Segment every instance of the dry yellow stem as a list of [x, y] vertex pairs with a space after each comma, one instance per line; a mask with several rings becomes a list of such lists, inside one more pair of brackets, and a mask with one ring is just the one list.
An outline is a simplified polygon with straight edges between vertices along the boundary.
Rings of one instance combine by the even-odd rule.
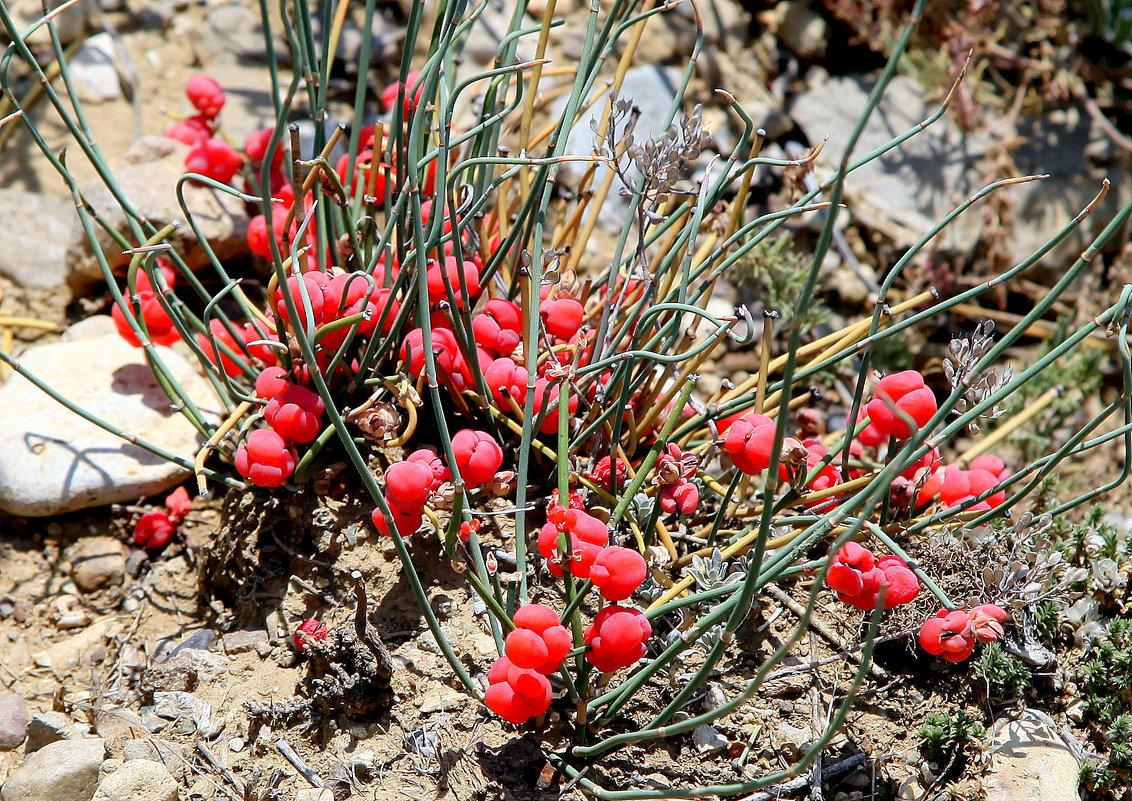
[[194, 468], [199, 492], [203, 495], [207, 492], [206, 479], [203, 473], [205, 463], [209, 455], [215, 448], [222, 438], [236, 426], [240, 419], [258, 404], [243, 401], [216, 430], [197, 454], [194, 460]]
[[0, 316], [0, 326], [7, 327], [14, 327], [29, 328], [53, 332], [58, 332], [62, 331], [62, 327], [57, 324], [33, 318], [16, 316]]
[[[539, 36], [536, 46], [535, 62], [525, 96], [519, 138], [520, 152], [528, 152], [530, 130], [534, 109], [534, 103], [543, 71], [543, 65], [549, 34], [557, 0], [548, 0], [543, 12]], [[530, 175], [524, 170], [519, 173], [522, 197], [528, 196], [530, 187]]]

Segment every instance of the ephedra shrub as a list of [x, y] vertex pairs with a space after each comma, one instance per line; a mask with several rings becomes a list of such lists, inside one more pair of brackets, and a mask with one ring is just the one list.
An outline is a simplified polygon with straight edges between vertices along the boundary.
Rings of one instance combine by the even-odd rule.
[[[688, 87], [701, 41], [689, 60], [665, 130], [646, 139], [634, 133], [634, 105], [618, 91], [648, 26], [671, 6], [624, 0], [593, 7], [575, 71], [562, 87], [564, 111], [551, 117], [539, 98], [546, 60], [517, 61], [517, 41], [530, 41], [541, 55], [555, 32], [552, 3], [534, 26], [519, 1], [495, 68], [457, 82], [454, 61], [484, 5], [452, 0], [429, 15], [424, 0], [412, 2], [405, 41], [430, 43], [421, 57], [406, 49], [396, 84], [374, 88], [361, 70], [353, 118], [315, 134], [313, 150], [301, 151], [295, 118], [327, 119], [327, 69], [306, 19], [341, 20], [334, 2], [317, 9], [295, 0], [284, 9], [293, 73], [275, 71], [277, 124], [237, 148], [222, 138], [224, 88], [202, 75], [185, 88], [199, 114], [174, 124], [167, 133], [191, 146], [184, 179], [236, 197], [254, 209], [247, 249], [271, 268], [259, 292], [218, 259], [196, 274], [120, 193], [69, 89], [44, 81], [45, 99], [76, 139], [71, 155], [95, 163], [130, 224], [128, 272], [114, 275], [94, 236], [107, 222], [81, 203], [77, 211], [101, 261], [121, 335], [143, 349], [172, 402], [208, 439], [199, 454], [172, 454], [137, 443], [194, 471], [201, 490], [283, 494], [309, 484], [321, 466], [345, 459], [372, 509], [374, 534], [391, 538], [420, 608], [460, 684], [492, 714], [541, 738], [547, 759], [582, 791], [609, 799], [743, 795], [804, 770], [841, 727], [868, 668], [877, 627], [886, 611], [930, 592], [940, 612], [920, 622], [919, 643], [927, 653], [959, 663], [1012, 628], [1007, 598], [989, 597], [963, 609], [905, 550], [934, 531], [972, 531], [1008, 514], [1063, 461], [1095, 448], [1121, 444], [1126, 468], [1106, 483], [1049, 511], [1056, 517], [1125, 480], [1132, 420], [1127, 332], [1130, 288], [1032, 364], [1003, 365], [1003, 355], [1052, 305], [1128, 218], [1126, 207], [1020, 322], [995, 338], [986, 327], [951, 351], [942, 392], [912, 370], [881, 376], [872, 368], [873, 349], [911, 334], [930, 317], [1016, 277], [1081, 225], [1093, 203], [1040, 250], [992, 280], [950, 297], [898, 294], [902, 271], [958, 214], [1029, 176], [993, 183], [961, 203], [887, 273], [870, 313], [820, 337], [805, 322], [852, 172], [940, 119], [947, 106], [874, 152], [843, 160], [791, 206], [755, 217], [746, 206], [755, 170], [816, 164], [817, 151], [789, 163], [760, 156], [763, 136], [737, 99], [720, 90], [745, 133], [699, 182], [690, 177], [710, 139]], [[814, 601], [826, 591], [865, 614], [855, 675], [840, 689], [828, 724], [803, 755], [784, 770], [703, 787], [611, 789], [592, 766], [620, 748], [686, 736], [747, 704], [807, 631]], [[1007, 464], [994, 447], [1029, 417], [1000, 408], [1048, 366], [1070, 358], [1086, 337], [1112, 334], [1125, 385], [1115, 400], [1048, 453], [1026, 464]], [[771, 308], [758, 322], [743, 308], [723, 317], [707, 312], [716, 282], [787, 223], [824, 209], [827, 217], [782, 331]], [[427, 603], [412, 543], [432, 537], [486, 607], [499, 657], [472, 676], [462, 642], [448, 640]], [[768, 588], [813, 578], [804, 612], [786, 639], [710, 711], [692, 705]], [[194, 353], [226, 410], [222, 422], [211, 421], [165, 370], [154, 345], [180, 340]], [[698, 370], [729, 346], [753, 348], [761, 362], [753, 376], [709, 392], [698, 389]], [[830, 431], [814, 384], [833, 375], [851, 388], [846, 430]], [[618, 195], [627, 203], [627, 220], [614, 244], [599, 250], [593, 233], [602, 206]], [[11, 65], [41, 71], [1, 3], [0, 17], [14, 39], [0, 73], [6, 92]], [[567, 135], [590, 106], [602, 108], [589, 154], [567, 154]], [[74, 179], [12, 95], [15, 113], [1, 123], [23, 127], [75, 192]], [[896, 68], [910, 25], [857, 122], [837, 134], [854, 142]], [[586, 164], [584, 192], [557, 191], [560, 168], [568, 160]], [[299, 647], [328, 633], [312, 620]], [[954, 443], [976, 425], [982, 430], [962, 451]]]

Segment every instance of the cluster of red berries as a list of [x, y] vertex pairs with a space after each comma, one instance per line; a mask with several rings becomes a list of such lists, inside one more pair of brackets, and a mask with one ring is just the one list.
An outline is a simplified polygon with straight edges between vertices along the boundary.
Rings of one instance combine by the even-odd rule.
[[901, 440], [910, 438], [916, 429], [922, 428], [935, 414], [938, 408], [934, 393], [926, 386], [922, 374], [914, 370], [906, 370], [883, 377], [878, 383], [874, 397], [866, 407], [873, 428], [881, 435]]
[[518, 609], [514, 616], [515, 629], [508, 634], [505, 643], [505, 655], [495, 661], [488, 673], [489, 688], [485, 696], [485, 703], [490, 709], [508, 722], [519, 724], [545, 713], [552, 699], [552, 687], [545, 676], [559, 669], [572, 646], [572, 639], [568, 631], [560, 622], [558, 614], [551, 608], [540, 604], [528, 604]]
[[609, 540], [609, 529], [605, 522], [572, 504], [569, 509], [554, 504], [548, 508], [548, 522], [541, 528], [538, 540], [538, 549], [547, 562], [548, 568], [552, 575], [560, 577], [564, 575], [563, 563], [559, 558], [560, 533], [566, 536], [568, 548], [564, 556], [572, 574], [581, 578], [589, 578], [590, 569]]
[[[958, 506], [992, 489], [1011, 475], [1000, 458], [992, 454], [984, 454], [972, 460], [969, 469], [964, 469], [957, 464], [943, 466], [933, 472], [922, 484], [918, 492], [918, 501], [921, 505], [937, 497], [946, 507]], [[971, 506], [971, 510], [985, 511], [1005, 503], [1006, 495], [1005, 490], [999, 490], [978, 503]]]
[[173, 537], [179, 524], [191, 510], [192, 501], [185, 487], [179, 487], [167, 496], [164, 502], [165, 510], [148, 512], [142, 515], [135, 524], [133, 538], [136, 545], [147, 550], [159, 550], [165, 547]]
[[604, 608], [596, 615], [594, 621], [584, 630], [583, 643], [590, 648], [586, 653], [586, 659], [603, 672], [611, 672], [635, 663], [645, 655], [646, 643], [653, 630], [647, 618], [639, 610], [612, 605]]
[[920, 591], [919, 579], [903, 560], [892, 554], [877, 559], [872, 551], [852, 541], [845, 544], [831, 559], [825, 582], [834, 590], [842, 601], [863, 610], [869, 611], [876, 607], [881, 589], [885, 589], [884, 609], [889, 609], [913, 601]]
[[[451, 470], [433, 450], [421, 449], [412, 453], [403, 461], [391, 464], [385, 471], [385, 500], [392, 513], [398, 533], [404, 536], [411, 535], [419, 528], [423, 519], [423, 511], [431, 496], [453, 477]], [[504, 460], [503, 450], [496, 440], [485, 432], [464, 428], [451, 437], [452, 452], [460, 478], [467, 489], [475, 489], [493, 482], [499, 474]], [[377, 529], [388, 536], [391, 532], [380, 509], [375, 509], [372, 514], [372, 521]], [[464, 538], [479, 527], [477, 521], [475, 527], [468, 523]]]
[[[571, 636], [553, 609], [541, 604], [529, 604], [517, 610], [514, 617], [515, 628], [506, 638], [505, 655], [496, 660], [488, 672], [489, 687], [484, 700], [490, 709], [508, 722], [519, 724], [545, 713], [551, 703], [553, 691], [547, 675], [559, 669], [573, 646]], [[585, 658], [602, 672], [611, 672], [633, 664], [644, 656], [652, 628], [646, 617], [638, 610], [612, 605], [601, 610], [584, 632]]]
[[[411, 535], [419, 528], [423, 519], [423, 509], [431, 494], [437, 490], [443, 482], [450, 478], [450, 472], [433, 450], [421, 449], [409, 455], [405, 460], [391, 464], [384, 473], [385, 489], [384, 496], [392, 514], [397, 531], [403, 536]], [[392, 534], [379, 507], [372, 511], [372, 521], [377, 529], [385, 535]]]
[[[720, 421], [721, 445], [737, 469], [750, 475], [758, 475], [768, 468], [771, 463], [777, 424], [773, 419], [761, 414], [750, 413], [731, 416]], [[798, 439], [794, 437], [784, 437], [780, 446], [779, 477], [795, 485], [799, 488], [817, 492], [843, 483], [840, 468], [831, 462], [821, 467], [813, 476], [806, 479], [828, 456], [828, 449], [816, 438]], [[805, 413], [813, 410], [804, 410], [799, 416], [800, 424], [806, 421]]]
[[641, 585], [647, 577], [647, 564], [641, 554], [634, 550], [618, 546], [608, 546], [609, 532], [608, 526], [598, 518], [580, 509], [553, 507], [548, 514], [549, 522], [542, 527], [538, 539], [539, 552], [547, 561], [548, 568], [554, 576], [564, 575], [563, 563], [559, 556], [560, 536], [565, 535], [570, 546], [566, 556], [571, 574], [580, 578], [588, 578], [607, 601], [620, 601], [629, 598]]
[[208, 76], [198, 75], [188, 78], [185, 87], [186, 95], [198, 114], [176, 122], [167, 130], [166, 136], [188, 145], [190, 149], [185, 158], [186, 171], [200, 174], [222, 183], [229, 183], [244, 165], [244, 156], [225, 140], [214, 138], [217, 128], [216, 120], [223, 108], [226, 99], [223, 90], [215, 80]]
[[[516, 351], [522, 339], [522, 311], [516, 303], [500, 298], [489, 298], [471, 318], [474, 352], [465, 354], [453, 329], [450, 314], [441, 308], [446, 304], [460, 308], [473, 305], [482, 290], [480, 283], [481, 258], [477, 253], [461, 263], [449, 255], [443, 263], [431, 262], [428, 272], [429, 302], [439, 309], [431, 317], [431, 345], [439, 378], [457, 391], [475, 390], [475, 373], [469, 359], [474, 359], [493, 398], [505, 413], [513, 413], [516, 406], [522, 407], [531, 378]], [[575, 299], [564, 296], [551, 296], [547, 289], [540, 305], [540, 316], [552, 344], [576, 343], [585, 313], [583, 305]], [[562, 368], [556, 358], [540, 360], [539, 374], [534, 377], [534, 409], [540, 434], [554, 434], [558, 429], [557, 411], [559, 388], [552, 373]], [[418, 379], [425, 372], [424, 330], [415, 328], [408, 331], [401, 345], [400, 356], [411, 376]], [[567, 403], [571, 413], [577, 410], [579, 399], [571, 393]]]
[[952, 662], [961, 662], [971, 656], [977, 643], [994, 642], [1003, 636], [1008, 615], [1002, 608], [994, 604], [982, 604], [969, 610], [959, 609], [954, 610], [940, 609], [936, 616], [926, 621], [919, 631], [919, 641], [924, 650], [931, 654]]
[[737, 469], [750, 475], [757, 475], [770, 466], [776, 431], [776, 422], [763, 414], [750, 413], [721, 420], [718, 428], [724, 436], [722, 445]]
[[237, 450], [234, 462], [238, 472], [256, 486], [275, 487], [282, 485], [293, 473], [296, 463], [296, 457], [292, 445], [309, 443], [318, 436], [325, 406], [318, 394], [303, 386], [288, 381], [288, 374], [281, 367], [269, 367], [262, 371], [256, 382], [256, 394], [267, 402], [263, 414], [269, 427], [252, 430]]
[[196, 339], [198, 346], [211, 362], [232, 378], [245, 374], [245, 367], [237, 359], [242, 360], [252, 368], [264, 365], [274, 365], [276, 361], [275, 352], [271, 346], [264, 343], [264, 338], [259, 329], [250, 322], [239, 325], [232, 323], [226, 323], [218, 319], [211, 319], [209, 323], [209, 336], [198, 332]]
[[[160, 288], [155, 289], [147, 273], [143, 270], [139, 270], [136, 275], [136, 294], [125, 298], [132, 316], [143, 319], [150, 343], [161, 345], [170, 345], [180, 339], [180, 335], [173, 322], [157, 297]], [[120, 335], [134, 347], [142, 347], [144, 343], [137, 337], [126, 316], [125, 310], [115, 302], [111, 310], [111, 316]], [[171, 263], [164, 257], [159, 256], [156, 260], [157, 269], [166, 287], [171, 291], [176, 281], [176, 274]]]

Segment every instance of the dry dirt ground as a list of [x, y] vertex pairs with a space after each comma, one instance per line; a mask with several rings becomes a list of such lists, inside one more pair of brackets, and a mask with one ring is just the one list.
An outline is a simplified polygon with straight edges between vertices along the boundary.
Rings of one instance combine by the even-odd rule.
[[[124, 583], [93, 593], [80, 593], [69, 575], [67, 553], [95, 533], [127, 539], [121, 516], [82, 512], [59, 520], [11, 522], [0, 553], [0, 596], [7, 606], [0, 630], [5, 649], [0, 684], [25, 696], [31, 712], [64, 711], [82, 730], [107, 724], [96, 711], [111, 705], [133, 710], [154, 732], [134, 726], [113, 737], [152, 737], [181, 746], [193, 794], [238, 793], [282, 770], [283, 798], [310, 784], [283, 755], [289, 747], [329, 787], [353, 777], [360, 798], [398, 798], [408, 793], [451, 798], [555, 797], [559, 790], [537, 744], [557, 745], [562, 734], [553, 714], [543, 729], [525, 735], [497, 720], [463, 694], [425, 625], [387, 541], [358, 520], [369, 516], [362, 504], [294, 498], [269, 501], [251, 495], [203, 504], [186, 522], [183, 542], [151, 561], [135, 550]], [[816, 609], [823, 634], [808, 635], [758, 696], [717, 726], [727, 745], [703, 755], [687, 735], [655, 747], [622, 751], [589, 777], [622, 787], [727, 782], [784, 768], [826, 717], [856, 668], [855, 658], [838, 658], [838, 646], [858, 641], [860, 618], [831, 601]], [[870, 758], [830, 787], [850, 791], [887, 790], [920, 760], [916, 734], [907, 723], [945, 705], [971, 702], [971, 687], [952, 669], [922, 658], [904, 641], [885, 644], [849, 718], [849, 726], [825, 754], [826, 766], [859, 754]], [[299, 621], [315, 616], [336, 634], [354, 631], [356, 598], [348, 572], [361, 571], [373, 625], [389, 649], [396, 665], [388, 696], [376, 682], [310, 684], [313, 660], [296, 654], [291, 639]], [[413, 549], [433, 606], [466, 667], [482, 675], [495, 656], [494, 642], [457, 574], [444, 565], [436, 539], [420, 534]], [[794, 585], [788, 594], [765, 599], [709, 687], [708, 698], [694, 700], [688, 710], [697, 711], [719, 694], [736, 694], [797, 621], [790, 607], [806, 601], [805, 585]], [[197, 723], [164, 721], [149, 710], [154, 692], [188, 691], [211, 707], [211, 714]], [[613, 729], [638, 723], [672, 695], [672, 687], [658, 681]], [[20, 753], [0, 756], [0, 776], [20, 762]], [[310, 715], [292, 700], [297, 691], [313, 703]], [[829, 660], [814, 671], [806, 663]]]

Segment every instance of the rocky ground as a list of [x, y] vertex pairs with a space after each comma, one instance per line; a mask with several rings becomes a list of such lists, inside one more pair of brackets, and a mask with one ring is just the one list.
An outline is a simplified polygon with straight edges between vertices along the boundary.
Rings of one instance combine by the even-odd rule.
[[[563, 792], [535, 745], [466, 700], [458, 690], [401, 577], [393, 550], [368, 527], [369, 508], [343, 494], [251, 505], [237, 494], [197, 500], [174, 546], [152, 555], [130, 543], [132, 517], [189, 477], [189, 473], [83, 421], [28, 383], [0, 367], [0, 795], [4, 801], [170, 801], [174, 799], [543, 798]], [[867, 166], [850, 185], [851, 221], [823, 279], [822, 295], [836, 316], [856, 312], [898, 252], [920, 238], [952, 207], [992, 179], [1050, 173], [963, 217], [915, 268], [920, 280], [948, 290], [973, 284], [1044, 242], [1110, 180], [1109, 192], [1087, 226], [1048, 255], [1028, 279], [1038, 286], [1057, 274], [1132, 191], [1126, 77], [1109, 83], [1108, 107], [1077, 97], [1077, 84], [1098, 85], [1055, 34], [1029, 21], [1048, 41], [1048, 65], [1002, 36], [969, 41], [944, 21], [932, 20], [909, 68], [897, 77], [857, 144], [864, 153], [934, 113], [968, 46], [977, 48], [975, 66], [952, 111], [896, 152]], [[921, 663], [904, 641], [882, 650], [859, 708], [824, 758], [827, 798], [928, 798], [958, 774], [957, 798], [1073, 798], [1079, 763], [1094, 751], [1068, 668], [1086, 658], [1071, 638], [1018, 704], [994, 704], [957, 671]], [[112, 158], [121, 187], [158, 224], [183, 217], [172, 192], [185, 153], [159, 134], [187, 110], [181, 90], [186, 75], [205, 71], [225, 87], [224, 131], [238, 142], [271, 120], [270, 86], [258, 10], [247, 2], [104, 0], [76, 5], [59, 18], [75, 81], [100, 146]], [[114, 425], [190, 460], [200, 444], [195, 431], [170, 409], [143, 358], [114, 332], [99, 274], [77, 224], [71, 193], [16, 125], [0, 129], [0, 346], [56, 391]], [[706, 39], [688, 97], [702, 101], [720, 153], [739, 135], [712, 89], [726, 86], [768, 134], [766, 155], [781, 158], [829, 138], [816, 174], [836, 165], [881, 61], [841, 2], [731, 3], [701, 2]], [[819, 670], [796, 658], [766, 696], [713, 728], [655, 751], [626, 752], [605, 769], [610, 784], [660, 787], [733, 780], [779, 768], [808, 744], [853, 664], [833, 658], [857, 638], [858, 622], [832, 603], [818, 610], [826, 629], [810, 640], [808, 661], [831, 660]], [[626, 77], [624, 92], [641, 107], [640, 136], [659, 128], [693, 44], [690, 3], [657, 17], [646, 56]], [[431, 543], [415, 545], [433, 607], [478, 674], [496, 653], [480, 607]], [[916, 721], [941, 708], [966, 710], [998, 728], [960, 766], [924, 758]], [[220, 258], [243, 252], [247, 210], [196, 188], [186, 202]], [[744, 657], [725, 667], [713, 686], [723, 693], [789, 625], [801, 588], [766, 602]], [[379, 86], [396, 73], [405, 9], [379, 2], [372, 71]], [[359, 590], [396, 667], [389, 682], [374, 675], [354, 632]], [[465, 49], [464, 70], [490, 67], [505, 9], [492, 2]], [[334, 631], [331, 662], [351, 667], [342, 674], [327, 669], [328, 658], [295, 651], [294, 629], [315, 616]], [[568, 65], [589, 4], [558, 0], [567, 27], [551, 54]], [[349, 88], [364, 32], [351, 20], [339, 42], [337, 88]], [[800, 177], [770, 170], [756, 175], [757, 203], [768, 208], [795, 189]], [[160, 350], [183, 384], [209, 395], [185, 348]], [[1028, 307], [1025, 286], [990, 300], [990, 311], [1007, 321]], [[92, 171], [74, 158], [75, 177], [89, 203], [111, 208]], [[1065, 483], [1091, 487], [1112, 465], [1094, 462], [1078, 466]], [[53, 149], [69, 141], [40, 101], [33, 108]], [[733, 353], [713, 366], [717, 379], [752, 367], [751, 354]], [[1114, 255], [1092, 288], [1119, 283], [1129, 264]], [[752, 290], [740, 283], [721, 289], [721, 303], [747, 302]], [[1085, 286], [1074, 297], [1083, 315], [1101, 298]], [[588, 153], [593, 137], [583, 120], [573, 150]], [[39, 3], [16, 0], [10, 4], [30, 22]], [[1114, 599], [1127, 582], [1128, 561], [1115, 574]], [[935, 353], [927, 341], [908, 346], [914, 358]], [[1021, 75], [1020, 91], [1007, 93], [1001, 83]], [[31, 92], [33, 82], [17, 75], [16, 91]], [[613, 203], [605, 226], [621, 225]], [[1048, 711], [1016, 714], [1025, 702]]]

